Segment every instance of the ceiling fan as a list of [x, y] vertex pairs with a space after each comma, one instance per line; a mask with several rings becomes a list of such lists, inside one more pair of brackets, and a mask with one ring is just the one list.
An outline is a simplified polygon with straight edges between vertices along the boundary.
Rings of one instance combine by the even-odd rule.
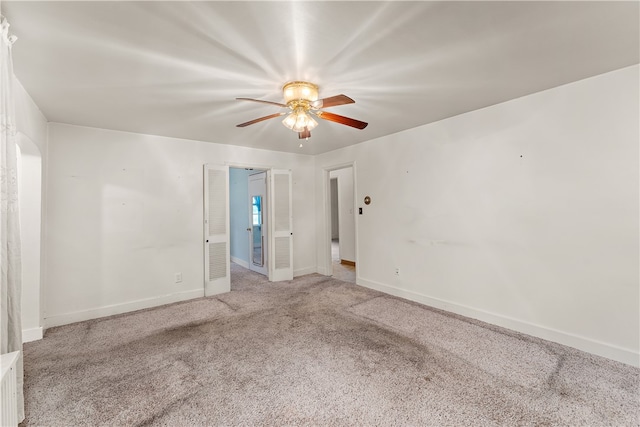
[[298, 133], [299, 139], [310, 139], [312, 129], [316, 127], [318, 123], [314, 120], [313, 116], [326, 120], [360, 129], [367, 127], [368, 123], [343, 116], [324, 111], [322, 109], [356, 102], [344, 94], [338, 95], [318, 100], [318, 86], [312, 83], [303, 81], [292, 81], [283, 86], [284, 103], [248, 98], [235, 98], [237, 99], [274, 105], [289, 109], [289, 111], [281, 112], [262, 117], [237, 125], [237, 127], [244, 127], [273, 118], [287, 115], [282, 123], [288, 128]]

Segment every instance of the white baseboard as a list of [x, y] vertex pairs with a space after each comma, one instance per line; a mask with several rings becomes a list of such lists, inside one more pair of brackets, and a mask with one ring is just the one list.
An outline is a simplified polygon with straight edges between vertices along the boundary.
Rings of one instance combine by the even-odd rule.
[[509, 329], [578, 349], [590, 353], [634, 366], [640, 366], [640, 353], [625, 348], [569, 333], [486, 311], [429, 296], [358, 277], [356, 284], [416, 302]]
[[249, 269], [249, 264], [247, 261], [231, 256], [230, 258], [231, 262], [235, 263], [239, 265], [244, 268]]
[[309, 267], [301, 269], [295, 270], [293, 276], [296, 277], [302, 276], [304, 275], [316, 273], [316, 268], [314, 267]]
[[22, 330], [22, 339], [23, 343], [40, 340], [43, 338], [43, 328], [41, 327], [37, 327], [35, 328], [31, 328]]
[[326, 276], [332, 276], [333, 272], [332, 266], [328, 268], [320, 268], [320, 266], [317, 270], [317, 273]]
[[44, 323], [46, 328], [57, 326], [114, 315], [158, 306], [191, 299], [202, 297], [204, 296], [204, 289], [195, 289], [197, 290], [184, 291], [171, 294], [107, 306], [86, 310], [49, 316], [44, 319]]

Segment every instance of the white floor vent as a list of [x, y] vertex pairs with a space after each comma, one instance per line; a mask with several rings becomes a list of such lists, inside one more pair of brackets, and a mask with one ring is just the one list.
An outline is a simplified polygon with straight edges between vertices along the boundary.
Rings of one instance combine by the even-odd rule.
[[5, 427], [9, 426], [14, 427], [18, 425], [17, 404], [16, 373], [16, 365], [20, 352], [18, 351], [11, 353], [0, 355], [1, 380], [0, 397], [0, 426]]

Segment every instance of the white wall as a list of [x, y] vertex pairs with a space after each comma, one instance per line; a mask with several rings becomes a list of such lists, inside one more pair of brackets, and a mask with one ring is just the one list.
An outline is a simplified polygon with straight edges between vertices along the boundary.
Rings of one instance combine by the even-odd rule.
[[[113, 131], [51, 123], [49, 127], [49, 161], [47, 205], [48, 248], [45, 323], [49, 326], [117, 313], [203, 295], [203, 163], [292, 169], [293, 181], [294, 248], [294, 275], [315, 272], [315, 220], [313, 182], [313, 157], [217, 144]], [[173, 275], [182, 272], [183, 282], [175, 285]]]
[[44, 248], [42, 238], [44, 228], [41, 219], [44, 214], [43, 201], [46, 190], [44, 177], [46, 172], [47, 138], [47, 121], [34, 102], [19, 81], [15, 78], [13, 90], [18, 135], [17, 142], [20, 148], [19, 163], [20, 169], [19, 186], [21, 235], [22, 245], [22, 299], [21, 297], [23, 337], [24, 342], [41, 339], [43, 335], [42, 308], [43, 277], [42, 272]]
[[339, 247], [340, 259], [355, 262], [355, 233], [354, 202], [353, 167], [349, 167], [330, 171], [330, 178], [337, 178], [338, 198]]
[[[323, 170], [331, 165], [356, 161], [357, 201], [370, 194], [372, 201], [358, 220], [358, 283], [632, 364], [639, 365], [639, 173], [639, 66], [633, 66], [329, 153], [316, 157], [316, 190], [323, 188]], [[319, 271], [328, 262], [318, 241]], [[323, 212], [324, 201], [321, 190], [316, 192], [317, 211]], [[317, 234], [327, 233], [323, 216], [318, 216]]]
[[14, 79], [14, 96], [16, 119], [16, 124], [17, 130], [29, 138], [38, 148], [43, 159], [46, 158], [47, 146], [47, 120], [33, 100], [21, 84], [18, 79]]

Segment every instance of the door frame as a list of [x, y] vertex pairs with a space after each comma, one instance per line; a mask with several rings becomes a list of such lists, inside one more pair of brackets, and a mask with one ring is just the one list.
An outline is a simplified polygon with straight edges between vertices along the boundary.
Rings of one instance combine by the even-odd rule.
[[[20, 190], [18, 194], [20, 207], [20, 224], [21, 230], [29, 229], [29, 233], [21, 231], [23, 237], [30, 237], [22, 242], [22, 262], [31, 266], [27, 278], [23, 268], [22, 295], [22, 306], [28, 305], [30, 310], [21, 310], [22, 325], [28, 327], [22, 330], [23, 343], [43, 339], [44, 316], [46, 304], [44, 280], [47, 276], [45, 272], [45, 257], [44, 244], [46, 208], [43, 198], [43, 161], [40, 149], [36, 143], [28, 136], [18, 130], [16, 137], [18, 164], [18, 179]], [[27, 211], [22, 210], [25, 194], [30, 194], [32, 200], [37, 202]], [[23, 162], [25, 156], [32, 157], [31, 167], [26, 168]], [[28, 185], [23, 180], [27, 174], [35, 178]], [[24, 191], [26, 185], [29, 191]]]
[[[270, 184], [271, 176], [271, 171], [277, 167], [263, 164], [250, 163], [224, 162], [229, 168], [242, 169], [250, 169], [257, 173], [262, 172], [266, 172], [267, 178], [266, 187], [266, 201], [268, 207], [271, 202]], [[266, 275], [269, 281], [271, 281], [272, 273], [270, 265], [267, 263], [266, 269], [267, 273]], [[268, 248], [271, 239], [270, 235], [267, 244]], [[247, 239], [251, 239], [251, 234], [247, 235]], [[251, 261], [251, 254], [249, 254], [249, 264]]]
[[355, 256], [356, 284], [359, 284], [359, 243], [358, 198], [356, 161], [353, 161], [324, 167], [322, 171], [322, 180], [324, 220], [324, 230], [322, 238], [322, 250], [321, 250], [323, 265], [317, 269], [320, 274], [327, 276], [331, 276], [333, 272], [331, 253], [331, 201], [330, 172], [336, 170], [352, 167], [353, 185], [353, 199], [354, 203], [353, 210], [355, 218], [354, 222], [355, 230]]
[[[246, 169], [250, 169], [267, 172], [267, 204], [271, 203], [273, 198], [271, 192], [271, 182], [273, 170], [281, 170], [273, 165], [232, 162], [226, 162], [217, 165], [227, 167], [227, 181], [229, 177], [228, 172], [229, 168]], [[274, 272], [271, 263], [267, 263], [267, 276], [269, 281], [274, 281]], [[273, 237], [273, 233], [269, 233], [268, 246], [270, 249]], [[205, 273], [203, 282], [203, 286], [206, 291], [207, 278]], [[207, 270], [204, 264], [208, 261], [203, 256], [203, 272]], [[203, 185], [203, 197], [207, 197], [204, 191], [204, 182]], [[215, 167], [216, 163], [207, 163]], [[203, 235], [203, 242], [208, 238]], [[229, 193], [229, 187], [227, 184], [227, 190]], [[293, 263], [293, 255], [290, 262]], [[228, 212], [229, 214], [229, 206], [227, 206]], [[293, 203], [292, 199], [289, 203]], [[230, 259], [230, 252], [229, 255], [229, 261]], [[271, 249], [270, 252], [274, 252]]]

